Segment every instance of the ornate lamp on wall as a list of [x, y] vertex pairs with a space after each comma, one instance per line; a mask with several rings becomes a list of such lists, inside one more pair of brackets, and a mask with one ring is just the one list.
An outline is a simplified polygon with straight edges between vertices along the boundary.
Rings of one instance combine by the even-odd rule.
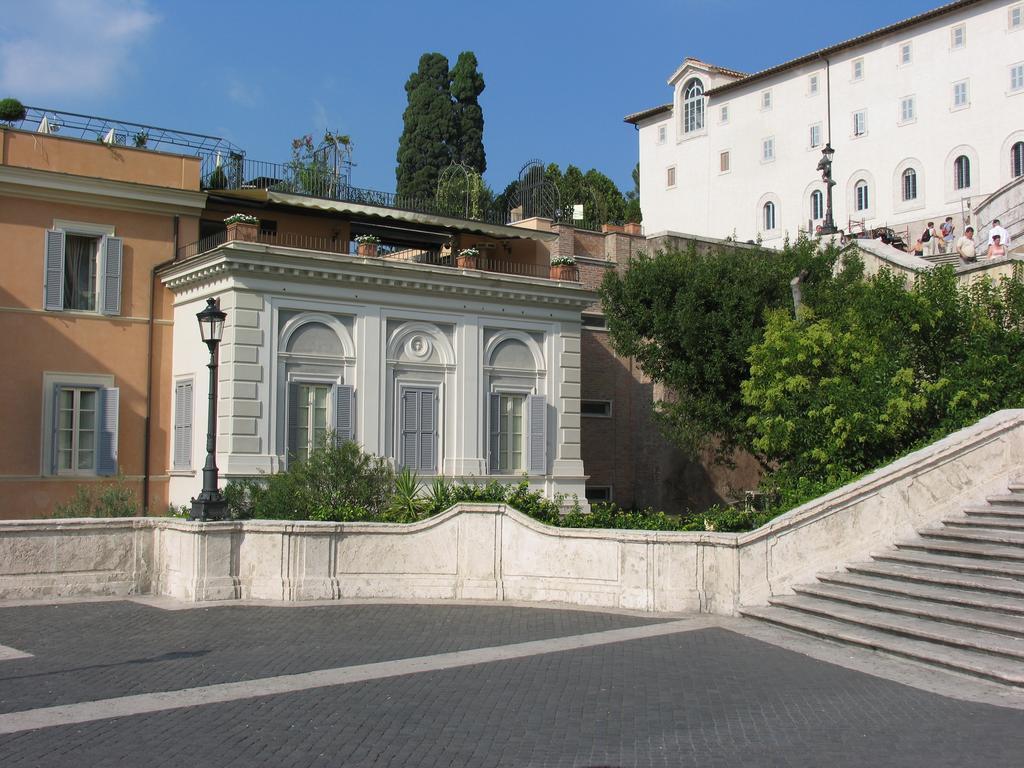
[[192, 506], [189, 519], [204, 521], [225, 519], [227, 515], [227, 504], [218, 487], [218, 469], [216, 463], [217, 395], [218, 346], [222, 339], [226, 314], [220, 310], [218, 300], [209, 298], [205, 308], [197, 314], [202, 339], [210, 351], [209, 373], [209, 394], [207, 440], [207, 456], [203, 471], [203, 487], [199, 496], [192, 499]]

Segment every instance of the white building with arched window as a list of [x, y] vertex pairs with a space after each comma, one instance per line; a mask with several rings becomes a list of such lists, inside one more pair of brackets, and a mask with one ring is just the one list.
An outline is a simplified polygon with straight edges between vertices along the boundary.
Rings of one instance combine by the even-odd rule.
[[[960, 232], [972, 209], [996, 191], [1024, 177], [1024, 2], [1020, 0], [961, 0], [750, 75], [689, 58], [669, 78], [672, 102], [625, 117], [638, 128], [642, 216], [647, 235], [668, 231], [718, 238], [759, 239], [774, 246], [802, 231], [813, 232], [825, 216], [824, 185], [816, 168], [826, 141], [833, 146], [833, 213], [836, 226], [844, 230], [887, 226], [916, 235], [923, 222], [953, 216]], [[991, 222], [972, 222], [980, 233]]]

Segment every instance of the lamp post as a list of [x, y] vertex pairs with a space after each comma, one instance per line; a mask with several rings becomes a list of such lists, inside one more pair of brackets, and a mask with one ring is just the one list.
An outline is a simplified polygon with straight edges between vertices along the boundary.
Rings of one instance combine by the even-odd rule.
[[197, 314], [202, 340], [210, 349], [209, 376], [209, 393], [206, 461], [202, 471], [203, 479], [203, 487], [199, 496], [192, 499], [192, 507], [189, 519], [204, 521], [225, 519], [227, 515], [226, 502], [218, 488], [218, 469], [216, 463], [217, 392], [218, 346], [222, 339], [226, 313], [220, 310], [218, 301], [209, 297], [206, 307]]
[[833, 198], [832, 189], [836, 183], [832, 177], [832, 161], [835, 151], [831, 146], [829, 141], [822, 150], [822, 156], [817, 166], [822, 175], [822, 180], [826, 186], [826, 207], [824, 219], [820, 229], [820, 235], [830, 235], [838, 233], [833, 218]]

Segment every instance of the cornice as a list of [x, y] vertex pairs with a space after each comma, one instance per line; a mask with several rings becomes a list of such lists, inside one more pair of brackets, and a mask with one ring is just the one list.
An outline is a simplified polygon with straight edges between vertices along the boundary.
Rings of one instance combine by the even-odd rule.
[[299, 249], [233, 241], [197, 257], [170, 265], [160, 272], [161, 281], [174, 292], [231, 276], [267, 277], [279, 282], [286, 281], [351, 285], [356, 287], [405, 290], [429, 294], [502, 300], [517, 303], [548, 305], [580, 309], [591, 305], [597, 299], [597, 294], [581, 286], [543, 279], [430, 266], [384, 262], [380, 259], [320, 254]]
[[17, 166], [0, 165], [0, 195], [90, 205], [125, 210], [170, 214], [199, 215], [206, 205], [206, 192], [182, 190], [128, 182], [74, 175]]

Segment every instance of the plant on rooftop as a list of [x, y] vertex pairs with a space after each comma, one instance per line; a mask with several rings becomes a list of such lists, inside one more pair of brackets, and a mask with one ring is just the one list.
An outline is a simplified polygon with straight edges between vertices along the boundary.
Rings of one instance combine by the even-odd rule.
[[[334, 172], [329, 163], [326, 152], [316, 150], [311, 134], [307, 134], [292, 140], [291, 146], [292, 158], [286, 165], [290, 178], [274, 188], [283, 191], [322, 197], [333, 197], [337, 181]], [[348, 138], [328, 134], [333, 142]], [[345, 146], [351, 146], [349, 140]]]
[[567, 255], [551, 256], [550, 263], [551, 266], [572, 266], [577, 263], [575, 257]]
[[381, 242], [379, 237], [372, 235], [359, 235], [355, 237], [355, 242], [360, 245], [367, 244], [378, 244]]
[[18, 100], [14, 98], [5, 98], [0, 101], [0, 121], [9, 125], [25, 119], [27, 111], [24, 105]]
[[261, 221], [256, 217], [251, 215], [240, 213], [235, 213], [224, 219], [224, 223], [229, 225], [232, 224], [245, 224], [258, 225]]
[[133, 135], [133, 143], [136, 148], [146, 148], [149, 138], [148, 132], [144, 131], [139, 131]]
[[458, 255], [462, 257], [475, 257], [479, 256], [479, 249], [471, 247], [469, 248], [461, 249]]

